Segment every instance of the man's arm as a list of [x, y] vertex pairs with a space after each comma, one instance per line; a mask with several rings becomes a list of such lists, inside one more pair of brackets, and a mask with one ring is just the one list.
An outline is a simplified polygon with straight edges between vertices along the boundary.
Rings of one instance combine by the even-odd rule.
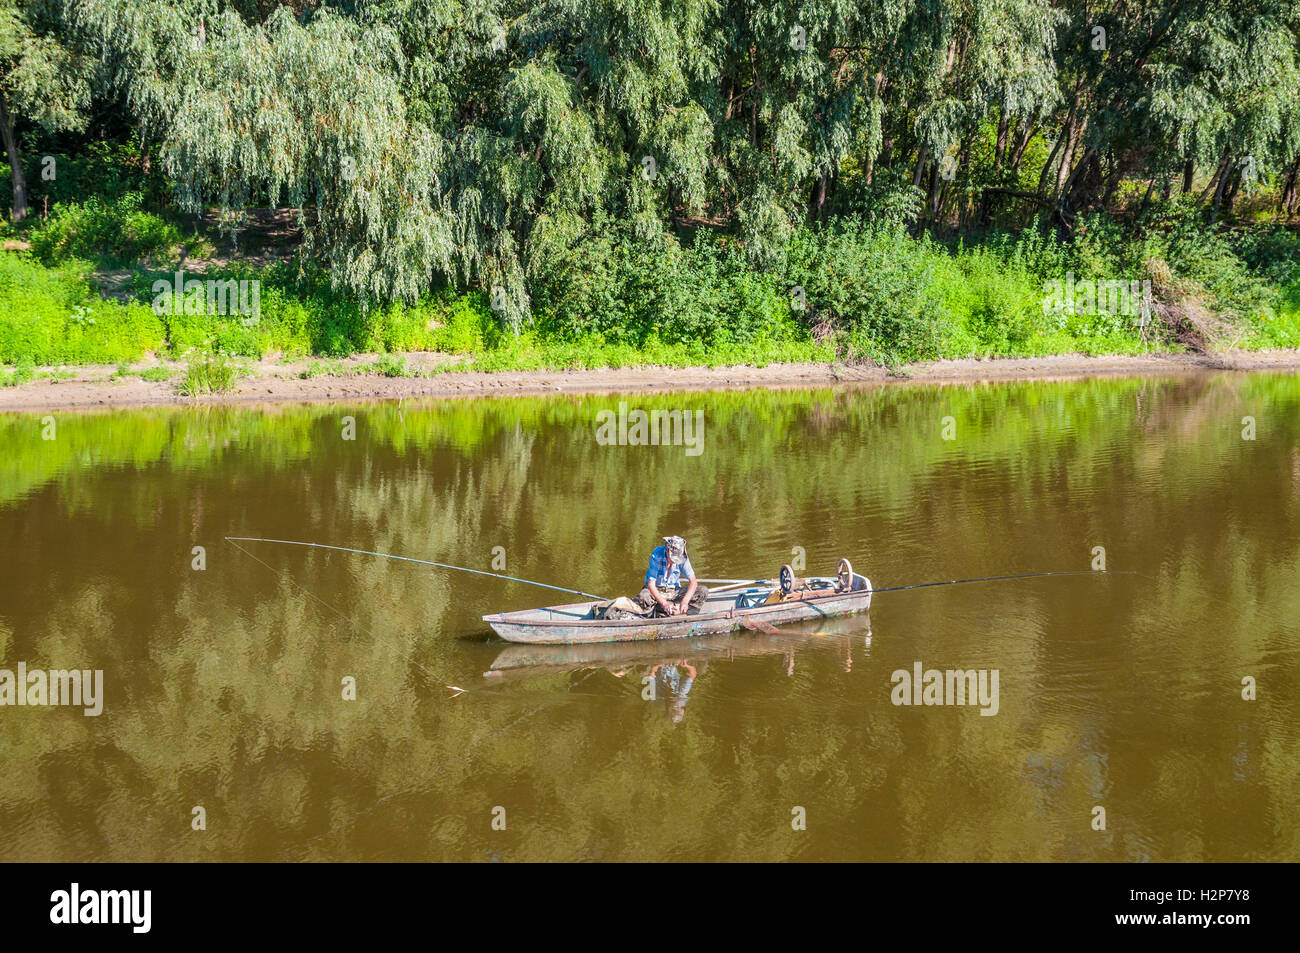
[[672, 609], [670, 608], [672, 604], [667, 601], [660, 592], [655, 581], [652, 577], [648, 583], [648, 588], [653, 598], [665, 611], [671, 614]]
[[693, 597], [697, 590], [697, 579], [692, 568], [688, 568], [689, 575], [687, 591], [680, 604], [683, 611], [688, 607]]

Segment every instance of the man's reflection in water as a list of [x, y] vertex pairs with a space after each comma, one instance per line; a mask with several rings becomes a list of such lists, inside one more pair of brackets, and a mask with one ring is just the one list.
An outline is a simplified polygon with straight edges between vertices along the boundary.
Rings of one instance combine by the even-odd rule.
[[656, 697], [664, 696], [666, 703], [666, 714], [673, 723], [680, 723], [684, 717], [686, 704], [689, 699], [689, 693], [697, 676], [697, 670], [689, 661], [681, 660], [675, 662], [655, 664], [648, 673], [655, 681]]

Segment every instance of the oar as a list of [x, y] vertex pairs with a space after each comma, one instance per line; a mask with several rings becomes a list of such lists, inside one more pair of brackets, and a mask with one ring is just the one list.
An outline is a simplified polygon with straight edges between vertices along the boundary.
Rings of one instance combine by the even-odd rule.
[[[763, 580], [747, 581], [749, 580], [716, 587], [710, 589], [710, 594], [714, 594], [743, 586], [755, 584], [768, 584]], [[707, 580], [696, 580], [702, 582], [707, 582]]]
[[242, 541], [272, 543], [325, 549], [411, 562], [441, 568], [499, 578], [563, 592], [582, 595], [599, 600], [606, 601], [605, 597], [579, 590], [556, 586], [527, 579], [415, 558], [310, 542], [294, 541], [275, 539], [238, 537], [224, 537], [228, 542]]
[[[1088, 570], [1051, 571], [989, 576], [964, 579], [945, 580], [885, 587], [875, 587], [863, 591], [878, 592], [907, 590], [920, 588], [979, 582], [1075, 575], [1119, 575], [1136, 574], [1136, 571], [1114, 570]], [[739, 585], [759, 585], [770, 586], [775, 584], [768, 580], [696, 579], [702, 583], [724, 583], [729, 584], [710, 591], [717, 592]]]

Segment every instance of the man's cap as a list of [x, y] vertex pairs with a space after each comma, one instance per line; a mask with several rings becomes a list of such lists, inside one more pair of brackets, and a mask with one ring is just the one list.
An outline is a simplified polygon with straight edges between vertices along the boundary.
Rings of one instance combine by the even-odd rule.
[[669, 536], [663, 538], [666, 548], [666, 552], [670, 560], [675, 564], [683, 562], [685, 557], [686, 542], [681, 536]]

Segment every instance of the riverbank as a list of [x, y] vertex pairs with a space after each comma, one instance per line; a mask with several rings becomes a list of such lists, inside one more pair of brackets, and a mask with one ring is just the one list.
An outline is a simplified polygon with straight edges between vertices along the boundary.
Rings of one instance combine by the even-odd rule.
[[376, 355], [360, 355], [333, 363], [328, 372], [312, 373], [316, 362], [258, 362], [245, 367], [233, 390], [225, 394], [188, 397], [179, 393], [177, 383], [185, 369], [182, 362], [159, 362], [148, 369], [124, 375], [110, 365], [62, 369], [45, 367], [32, 381], [0, 389], [0, 411], [234, 403], [255, 401], [286, 402], [536, 395], [546, 393], [604, 393], [742, 388], [790, 388], [850, 384], [950, 383], [1224, 371], [1300, 371], [1300, 350], [1229, 351], [1219, 354], [1169, 353], [1145, 355], [1062, 355], [1034, 358], [940, 360], [906, 365], [893, 371], [868, 365], [797, 363], [756, 366], [665, 368], [651, 367], [557, 371], [438, 371], [439, 367], [455, 361], [455, 356], [432, 353], [406, 355], [409, 376], [393, 376], [375, 369], [383, 360]]

